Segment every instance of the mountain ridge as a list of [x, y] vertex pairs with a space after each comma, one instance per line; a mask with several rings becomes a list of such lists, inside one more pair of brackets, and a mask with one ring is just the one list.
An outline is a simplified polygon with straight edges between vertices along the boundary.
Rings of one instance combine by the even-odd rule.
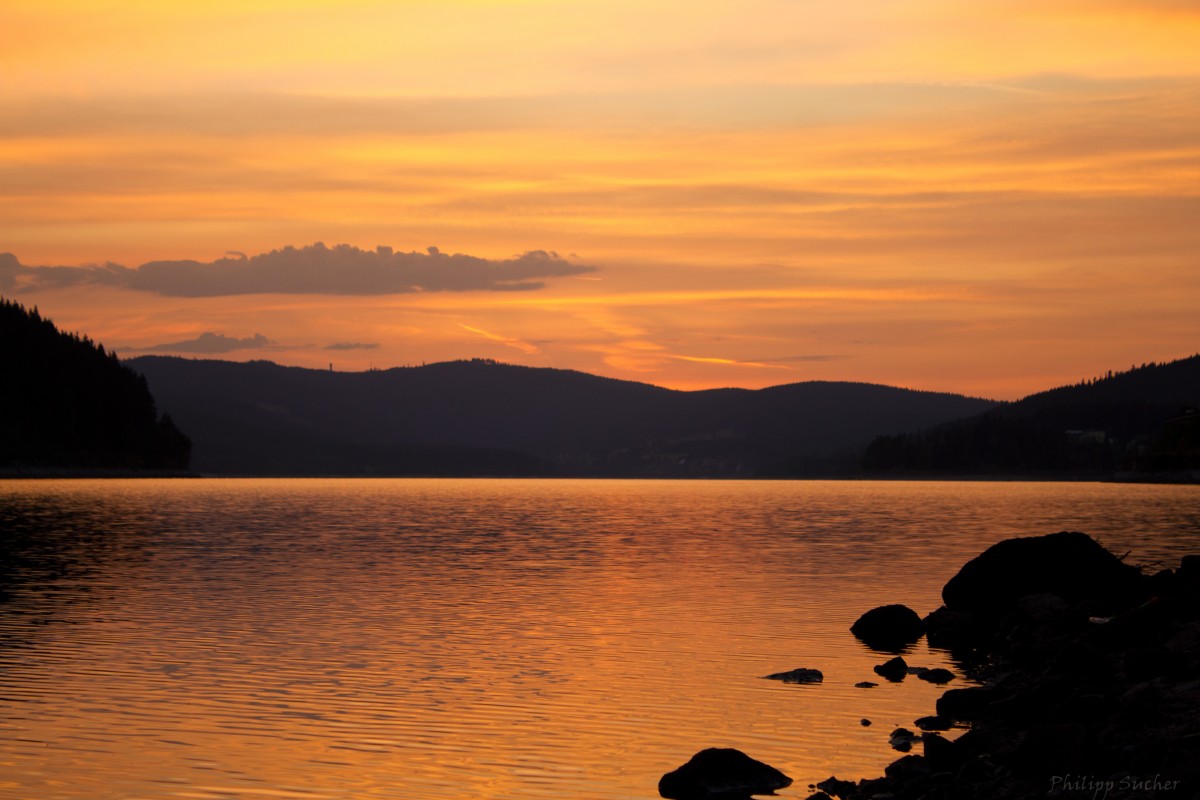
[[[145, 355], [125, 362], [145, 375], [159, 401], [194, 437], [196, 469], [207, 472], [255, 472], [254, 429], [301, 434], [326, 442], [360, 446], [481, 448], [539, 460], [549, 474], [669, 476], [749, 476], [773, 473], [795, 456], [838, 456], [845, 463], [877, 433], [912, 430], [995, 406], [995, 401], [863, 383], [818, 381], [787, 384], [757, 390], [730, 388], [684, 391], [568, 370], [510, 365], [482, 358], [360, 372], [337, 372], [285, 366], [266, 361], [238, 362]], [[219, 427], [242, 432], [238, 436], [218, 442]]]

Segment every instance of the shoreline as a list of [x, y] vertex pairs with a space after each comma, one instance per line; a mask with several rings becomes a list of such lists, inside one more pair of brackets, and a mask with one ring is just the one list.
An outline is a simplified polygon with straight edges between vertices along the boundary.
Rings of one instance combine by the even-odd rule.
[[46, 480], [69, 479], [93, 479], [186, 478], [190, 479], [205, 477], [198, 473], [189, 471], [127, 468], [122, 469], [110, 468], [20, 467], [0, 467], [0, 480]]
[[[1045, 798], [1186, 800], [1200, 795], [1200, 554], [1183, 556], [1177, 568], [1154, 571], [1128, 564], [1085, 533], [1066, 532], [1002, 540], [965, 563], [942, 590], [943, 605], [922, 619], [904, 605], [882, 606], [865, 612], [850, 630], [867, 648], [889, 661], [874, 668], [881, 679], [897, 682], [920, 670], [909, 667], [902, 657], [924, 635], [930, 647], [948, 652], [957, 671], [977, 685], [944, 690], [927, 716], [914, 721], [918, 734], [901, 727], [892, 732], [890, 745], [903, 755], [888, 765], [880, 777], [845, 781], [834, 776], [810, 785], [806, 800], [1017, 800]], [[790, 777], [735, 750], [708, 749], [659, 781], [660, 795], [675, 800], [747, 800], [793, 784]], [[965, 732], [951, 739], [942, 733], [964, 728]]]
[[936, 716], [968, 729], [954, 740], [929, 730], [915, 738], [923, 744], [921, 755], [905, 755], [887, 766], [883, 777], [852, 782], [833, 778], [814, 785], [807, 800], [927, 799], [1027, 800], [1049, 797], [1119, 800], [1123, 798], [1191, 798], [1200, 788], [1200, 555], [1184, 556], [1177, 568], [1150, 573], [1127, 564], [1084, 534], [1064, 533], [999, 542], [965, 565], [943, 590], [944, 605], [922, 620], [930, 646], [947, 650], [961, 672], [979, 685], [946, 690], [936, 702]]
[[118, 468], [0, 467], [0, 480], [181, 478], [196, 479], [273, 479], [280, 480], [337, 479], [424, 479], [597, 480], [793, 482], [968, 483], [1090, 483], [1132, 485], [1200, 486], [1200, 474], [1160, 476], [1096, 476], [1012, 475], [909, 475], [905, 476], [851, 475], [805, 476], [697, 475], [628, 474], [622, 475], [592, 473], [566, 474], [560, 472], [526, 475], [476, 473], [464, 474], [441, 473], [363, 474], [338, 473], [316, 474], [208, 473], [188, 470]]

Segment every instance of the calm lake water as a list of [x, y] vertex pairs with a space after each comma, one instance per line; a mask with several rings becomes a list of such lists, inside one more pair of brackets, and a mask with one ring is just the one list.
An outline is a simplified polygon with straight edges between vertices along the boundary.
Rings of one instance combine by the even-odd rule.
[[[876, 776], [897, 755], [886, 747], [890, 730], [931, 712], [940, 689], [918, 680], [858, 690], [884, 657], [864, 649], [846, 630], [860, 613], [880, 603], [905, 602], [923, 614], [938, 605], [940, 588], [964, 561], [1000, 538], [1073, 529], [1088, 531], [1134, 562], [1174, 566], [1181, 554], [1200, 551], [1200, 489], [1188, 487], [1093, 484], [436, 480], [147, 480], [139, 481], [0, 481], [0, 798], [603, 798], [655, 798], [657, 778], [706, 746], [735, 746], [796, 778], [785, 797], [806, 797], [816, 779]], [[788, 686], [759, 677], [800, 666], [824, 670], [822, 686]], [[907, 660], [930, 668], [948, 663], [921, 643]]]

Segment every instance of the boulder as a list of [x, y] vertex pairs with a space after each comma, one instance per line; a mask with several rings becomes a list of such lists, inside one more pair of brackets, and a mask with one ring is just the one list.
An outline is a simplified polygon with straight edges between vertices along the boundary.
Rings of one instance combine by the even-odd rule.
[[919, 615], [907, 606], [895, 604], [875, 608], [862, 615], [851, 627], [851, 632], [870, 648], [885, 652], [898, 653], [917, 641], [924, 633], [924, 626]]
[[858, 784], [852, 781], [841, 780], [835, 777], [831, 777], [816, 784], [816, 788], [821, 790], [832, 796], [843, 798], [848, 797], [853, 794], [858, 790]]
[[940, 685], [946, 684], [956, 677], [951, 671], [941, 668], [937, 668], [924, 671], [916, 676], [921, 680]]
[[716, 800], [720, 798], [742, 798], [757, 794], [770, 794], [791, 784], [792, 780], [782, 772], [735, 749], [729, 748], [709, 748], [696, 753], [687, 763], [661, 777], [658, 786], [660, 796], [674, 800]]
[[943, 605], [926, 616], [923, 623], [925, 627], [927, 640], [930, 647], [960, 652], [965, 651], [980, 644], [982, 638], [976, 615], [964, 610], [952, 611]]
[[874, 671], [882, 677], [891, 682], [900, 682], [908, 675], [908, 666], [902, 657], [898, 656], [882, 664], [878, 665], [874, 667]]
[[885, 775], [889, 778], [896, 781], [908, 781], [928, 775], [930, 770], [925, 758], [919, 755], [907, 755], [885, 767]]
[[1145, 589], [1144, 579], [1138, 568], [1128, 565], [1085, 533], [1065, 531], [1044, 536], [1007, 539], [992, 546], [964, 565], [943, 588], [942, 595], [946, 607], [953, 611], [1002, 613], [1014, 607], [1019, 598], [1034, 594], [1054, 594], [1071, 604], [1084, 602], [1097, 609], [1119, 610], [1128, 607]]
[[952, 718], [956, 720], [970, 720], [978, 718], [989, 706], [1002, 696], [996, 689], [989, 687], [972, 687], [961, 689], [952, 689], [945, 692], [936, 702], [937, 715]]
[[781, 681], [785, 683], [802, 684], [821, 683], [823, 680], [823, 673], [819, 670], [807, 668], [798, 668], [789, 671], [771, 674], [763, 677], [766, 679]]

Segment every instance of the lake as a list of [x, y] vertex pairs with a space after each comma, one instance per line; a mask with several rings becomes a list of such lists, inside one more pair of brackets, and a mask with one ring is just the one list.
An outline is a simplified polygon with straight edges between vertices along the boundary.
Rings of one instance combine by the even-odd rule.
[[[963, 562], [1001, 538], [1083, 529], [1135, 563], [1174, 567], [1183, 553], [1200, 552], [1200, 491], [1197, 487], [1060, 483], [435, 480], [198, 480], [0, 481], [0, 798], [557, 798], [655, 798], [657, 779], [706, 746], [736, 747], [795, 778], [785, 797], [804, 798], [814, 780], [876, 776], [897, 755], [886, 746], [890, 730], [931, 712], [941, 689], [912, 678], [888, 685], [871, 672], [885, 657], [864, 648], [847, 631], [859, 614], [881, 603], [904, 602], [923, 614], [938, 606], [940, 589]], [[823, 685], [783, 685], [760, 676], [801, 666], [824, 671]], [[921, 642], [906, 659], [921, 666], [953, 666]], [[879, 680], [878, 689], [854, 688], [862, 680]]]

